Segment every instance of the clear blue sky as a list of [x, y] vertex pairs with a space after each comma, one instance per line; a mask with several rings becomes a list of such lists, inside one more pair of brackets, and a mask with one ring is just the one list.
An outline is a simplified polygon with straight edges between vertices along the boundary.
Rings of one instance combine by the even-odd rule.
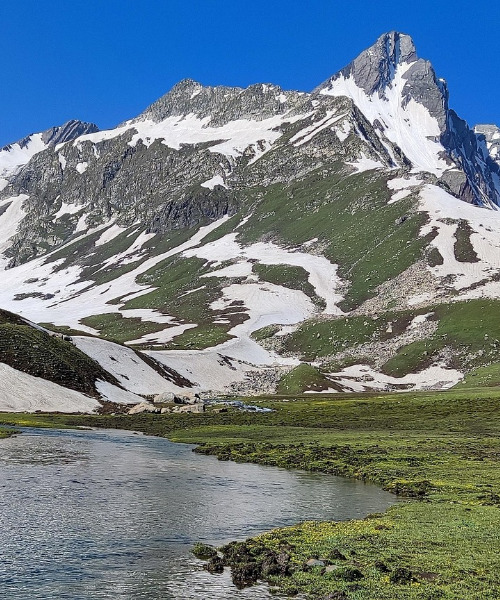
[[100, 128], [108, 128], [136, 115], [180, 80], [188, 77], [210, 85], [222, 84], [244, 86], [257, 82], [273, 82], [287, 89], [310, 90], [344, 66], [383, 33], [394, 29], [410, 34], [414, 38], [419, 56], [430, 59], [439, 75], [448, 81], [452, 107], [471, 124], [479, 122], [500, 122], [500, 2], [473, 3], [468, 0], [371, 1], [279, 0], [1, 0], [0, 5], [0, 146], [73, 118], [95, 122]]

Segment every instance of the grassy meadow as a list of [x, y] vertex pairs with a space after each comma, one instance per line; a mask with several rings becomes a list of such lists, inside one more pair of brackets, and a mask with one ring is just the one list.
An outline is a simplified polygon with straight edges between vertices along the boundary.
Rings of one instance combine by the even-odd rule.
[[[449, 391], [390, 394], [281, 396], [254, 398], [250, 402], [272, 407], [273, 413], [216, 412], [210, 409], [204, 414], [114, 416], [1, 414], [0, 422], [14, 425], [71, 427], [83, 425], [140, 430], [148, 434], [166, 436], [173, 441], [199, 443], [198, 452], [215, 455], [220, 459], [302, 469], [347, 476], [377, 483], [401, 498], [387, 512], [348, 522], [308, 522], [270, 532], [223, 549], [234, 574], [247, 573], [247, 580], [263, 576], [273, 587], [292, 595], [300, 593], [311, 599], [346, 600], [497, 600], [500, 595], [500, 387], [460, 387]], [[306, 564], [313, 559], [322, 561], [315, 566]], [[280, 568], [271, 569], [268, 565], [280, 563]]]

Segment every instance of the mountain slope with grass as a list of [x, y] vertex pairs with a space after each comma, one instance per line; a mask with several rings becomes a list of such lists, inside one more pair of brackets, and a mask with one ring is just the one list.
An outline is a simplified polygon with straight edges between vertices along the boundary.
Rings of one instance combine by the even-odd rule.
[[[136, 350], [166, 374], [167, 388], [219, 393], [255, 393], [291, 389], [299, 391], [444, 388], [457, 384], [467, 374], [500, 363], [497, 318], [500, 296], [500, 167], [497, 154], [498, 127], [479, 125], [473, 130], [449, 106], [448, 88], [427, 60], [419, 59], [411, 37], [393, 31], [382, 36], [348, 66], [309, 93], [288, 91], [267, 83], [246, 88], [210, 87], [185, 79], [138, 116], [108, 131], [87, 130], [36, 148], [27, 161], [8, 171], [6, 153], [0, 153], [0, 264], [2, 280], [0, 306], [51, 329], [70, 328], [86, 334], [84, 351], [106, 369], [110, 362], [104, 343], [113, 344], [115, 362], [125, 364]], [[152, 378], [139, 394], [160, 393], [163, 382]], [[135, 394], [136, 383], [129, 382], [125, 388]]]

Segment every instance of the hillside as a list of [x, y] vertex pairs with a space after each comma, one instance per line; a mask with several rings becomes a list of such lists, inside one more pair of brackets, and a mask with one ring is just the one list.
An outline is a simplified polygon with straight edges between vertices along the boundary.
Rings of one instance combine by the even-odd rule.
[[[451, 387], [466, 374], [500, 364], [500, 334], [497, 316], [500, 305], [500, 168], [498, 157], [499, 129], [493, 125], [470, 127], [449, 107], [448, 89], [427, 60], [419, 59], [411, 37], [391, 31], [311, 93], [286, 91], [272, 84], [256, 84], [248, 88], [210, 87], [185, 79], [138, 116], [106, 131], [76, 122], [53, 135], [37, 134], [0, 151], [0, 266], [2, 273], [1, 306], [48, 328], [69, 328], [91, 335], [73, 338], [76, 345], [133, 394], [148, 394], [185, 388], [210, 393], [394, 390]], [[137, 370], [120, 379], [137, 350], [155, 366], [147, 383]]]

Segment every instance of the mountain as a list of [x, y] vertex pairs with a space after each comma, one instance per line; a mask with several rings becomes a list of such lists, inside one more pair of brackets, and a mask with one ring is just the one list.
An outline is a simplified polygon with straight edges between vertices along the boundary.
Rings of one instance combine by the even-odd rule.
[[84, 123], [43, 138], [21, 165], [0, 152], [0, 170], [6, 179], [0, 194], [0, 305], [50, 330], [66, 327], [86, 335], [71, 335], [77, 347], [106, 369], [132, 355], [165, 366], [169, 375], [142, 388], [129, 381], [124, 389], [142, 395], [186, 387], [207, 393], [435, 388], [453, 386], [468, 373], [500, 363], [500, 330], [496, 316], [500, 307], [500, 168], [497, 126], [471, 128], [450, 109], [446, 83], [437, 77], [430, 63], [418, 57], [411, 37], [393, 31], [382, 36], [349, 65], [310, 92], [285, 91], [272, 84], [255, 84], [248, 88], [210, 87], [185, 79], [138, 116], [104, 132]]

